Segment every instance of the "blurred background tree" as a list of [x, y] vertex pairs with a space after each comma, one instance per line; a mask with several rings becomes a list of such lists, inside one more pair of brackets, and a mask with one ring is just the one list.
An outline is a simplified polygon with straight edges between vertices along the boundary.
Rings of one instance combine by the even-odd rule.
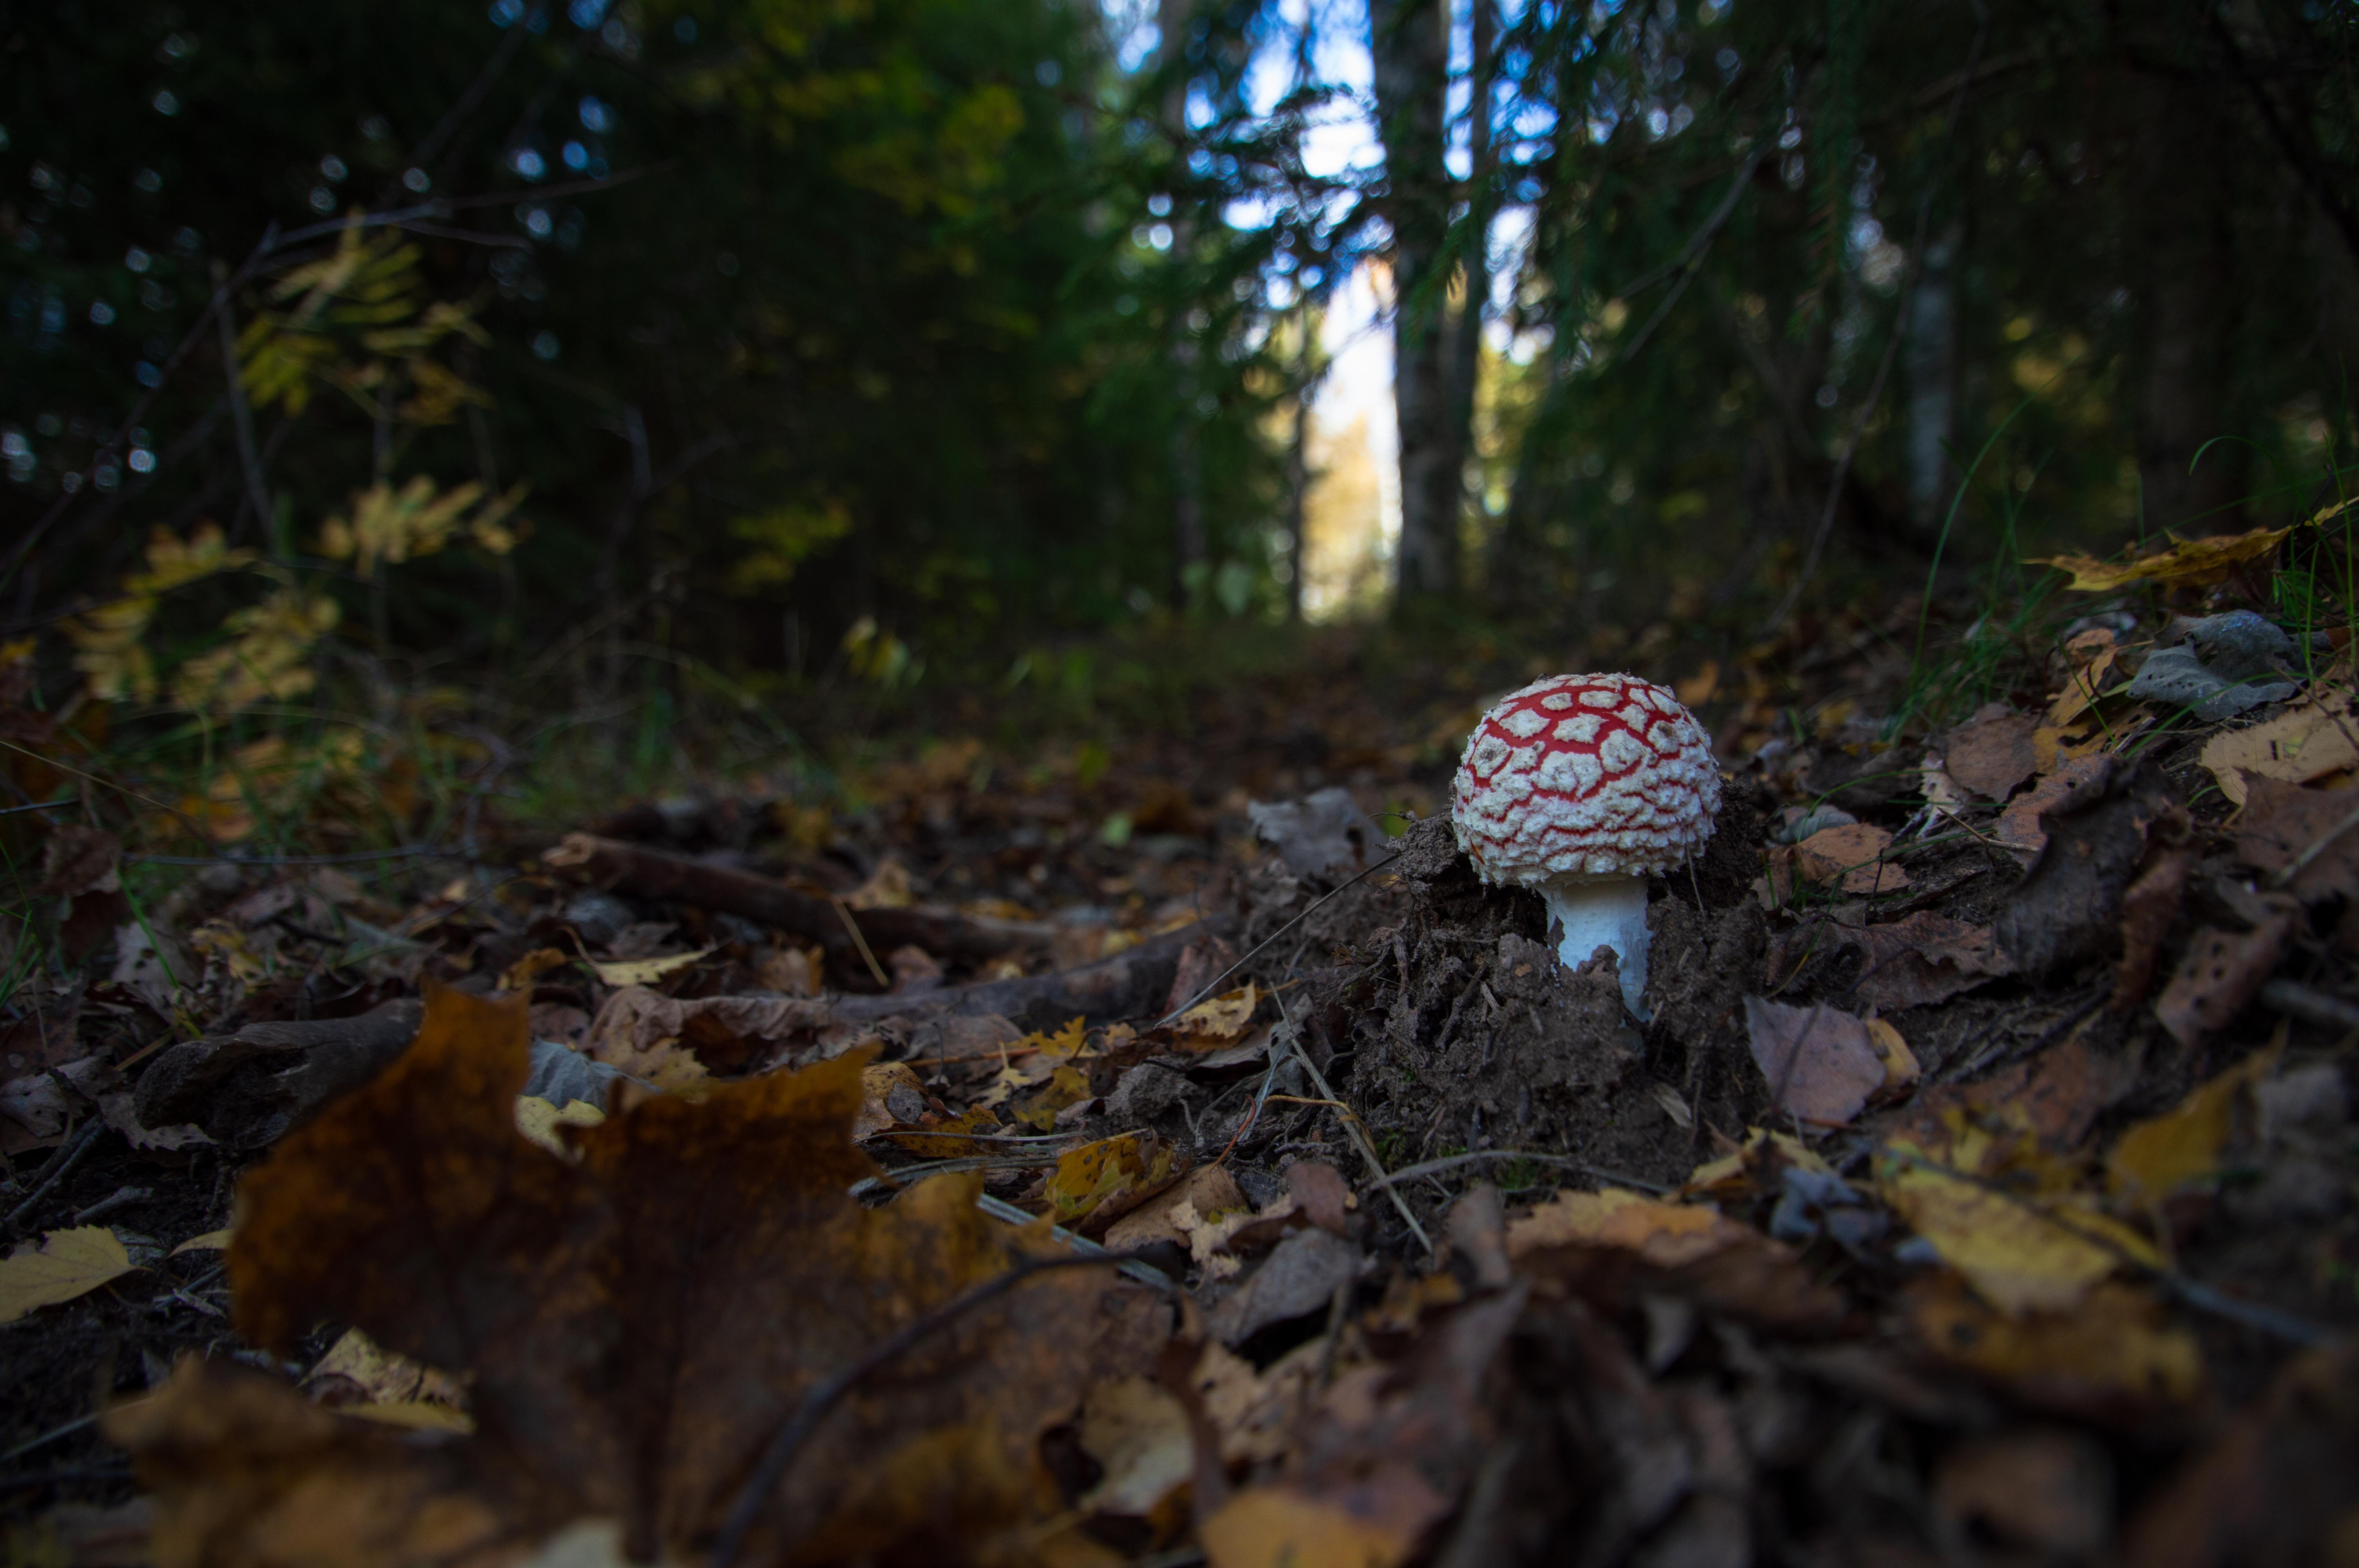
[[[2300, 514], [2333, 493], [2354, 438], [2347, 373], [2359, 350], [2359, 12], [2315, 0], [2139, 6], [1970, 0], [1896, 8], [1851, 0], [1234, 0], [1103, 10], [1087, 0], [423, 0], [348, 8], [260, 1], [230, 10], [71, 1], [13, 9], [0, 27], [0, 239], [8, 314], [0, 359], [4, 617], [17, 635], [62, 624], [90, 680], [133, 696], [133, 652], [168, 669], [214, 647], [232, 611], [276, 632], [263, 692], [319, 649], [397, 677], [441, 669], [614, 692], [626, 665], [678, 658], [786, 688], [825, 666], [906, 686], [933, 669], [993, 679], [1017, 650], [1143, 620], [1280, 619], [1299, 605], [1313, 439], [1299, 395], [1329, 371], [1319, 323], [1354, 269], [1372, 267], [1394, 305], [1401, 604], [1559, 632], [1655, 613], [1726, 639], [1967, 548], [1980, 561], [2027, 532], [2100, 543]], [[1321, 156], [1313, 144], [1353, 119], [1375, 157]]]

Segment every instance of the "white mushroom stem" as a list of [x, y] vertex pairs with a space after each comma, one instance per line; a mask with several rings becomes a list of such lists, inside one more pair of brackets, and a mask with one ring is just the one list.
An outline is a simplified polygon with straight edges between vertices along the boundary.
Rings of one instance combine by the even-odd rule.
[[1615, 955], [1619, 982], [1626, 1009], [1642, 1022], [1650, 1018], [1644, 999], [1647, 972], [1647, 881], [1643, 877], [1619, 873], [1600, 875], [1559, 875], [1542, 883], [1539, 888], [1552, 923], [1562, 926], [1558, 956], [1566, 968], [1576, 969], [1592, 959], [1600, 947], [1610, 948]]

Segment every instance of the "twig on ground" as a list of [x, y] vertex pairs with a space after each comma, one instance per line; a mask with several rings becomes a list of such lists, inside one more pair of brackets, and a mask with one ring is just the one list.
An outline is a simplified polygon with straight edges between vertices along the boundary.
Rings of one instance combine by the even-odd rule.
[[0, 1224], [0, 1230], [14, 1231], [18, 1223], [52, 1190], [93, 1145], [106, 1126], [103, 1118], [93, 1115], [73, 1140], [52, 1161], [42, 1181]]
[[2277, 1013], [2333, 1028], [2359, 1031], [2359, 1004], [2292, 980], [2272, 979], [2264, 985], [2258, 997], [2263, 1004]]
[[[1430, 1257], [1436, 1251], [1431, 1239], [1397, 1189], [1382, 1179], [1387, 1177], [1384, 1164], [1361, 1125], [1359, 1116], [1343, 1107], [1337, 1117], [1346, 1134], [1375, 1174], [1408, 1227]], [[1327, 1102], [1340, 1104], [1339, 1098], [1304, 1049], [1299, 1033], [1288, 1017], [1285, 1022], [1293, 1053]]]
[[1576, 1171], [1603, 1182], [1663, 1195], [1672, 1193], [1673, 1188], [1560, 1156], [1510, 1150], [1494, 1150], [1467, 1152], [1427, 1161], [1398, 1170], [1371, 1184], [1384, 1188], [1447, 1170], [1484, 1162], [1524, 1160]]
[[[1044, 1273], [1074, 1267], [1109, 1266], [1132, 1260], [1126, 1254], [1101, 1253], [1029, 1260], [928, 1312], [869, 1348], [847, 1368], [812, 1386], [771, 1441], [738, 1494], [708, 1559], [708, 1568], [734, 1568], [749, 1532], [786, 1474], [823, 1420], [863, 1379], [964, 1315], [1006, 1293], [1017, 1284]], [[1164, 1286], [1165, 1294], [1177, 1294], [1175, 1288]]]
[[1274, 931], [1216, 977], [1188, 1000], [1148, 1026], [1150, 1030], [1167, 1025], [1198, 1004], [1217, 993], [1220, 986], [1276, 941], [1327, 903], [1366, 877], [1399, 860], [1398, 852], [1373, 864], [1314, 901], [1299, 914]]

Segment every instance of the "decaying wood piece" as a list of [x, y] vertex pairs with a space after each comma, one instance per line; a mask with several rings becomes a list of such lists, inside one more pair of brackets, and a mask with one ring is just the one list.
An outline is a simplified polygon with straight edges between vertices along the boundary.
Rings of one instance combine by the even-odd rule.
[[415, 1035], [424, 1011], [421, 1000], [400, 998], [353, 1018], [249, 1024], [233, 1033], [184, 1042], [164, 1051], [138, 1080], [134, 1104], [141, 1124], [151, 1128], [193, 1122], [221, 1144], [250, 1149], [271, 1142], [336, 1097], [366, 1082], [400, 1054]]
[[805, 893], [775, 880], [630, 843], [576, 832], [542, 856], [545, 866], [571, 881], [651, 899], [677, 902], [750, 919], [821, 945], [832, 961], [865, 967], [846, 922], [852, 920], [878, 958], [900, 946], [916, 946], [939, 959], [978, 961], [1048, 946], [1053, 928], [1042, 923], [976, 918], [930, 907], [850, 909], [834, 900]]
[[1210, 934], [1210, 926], [1201, 923], [1151, 937], [1110, 957], [1042, 975], [884, 995], [843, 996], [833, 1000], [830, 1009], [835, 1023], [863, 1025], [897, 1018], [926, 1021], [957, 1017], [1002, 1017], [1027, 1029], [1054, 1028], [1077, 1016], [1093, 1022], [1154, 1015], [1168, 997], [1184, 948]]

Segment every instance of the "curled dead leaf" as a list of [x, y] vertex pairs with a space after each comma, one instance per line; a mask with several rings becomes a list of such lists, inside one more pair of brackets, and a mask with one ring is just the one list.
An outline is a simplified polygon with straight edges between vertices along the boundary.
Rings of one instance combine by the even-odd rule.
[[2135, 582], [2150, 581], [2164, 586], [2199, 586], [2223, 580], [2235, 567], [2262, 559], [2274, 552], [2292, 530], [2262, 528], [2238, 535], [2173, 542], [2164, 548], [2124, 562], [2109, 563], [2081, 554], [2027, 559], [2026, 564], [2049, 566], [2071, 575], [2067, 587], [2076, 592], [2108, 592]]

